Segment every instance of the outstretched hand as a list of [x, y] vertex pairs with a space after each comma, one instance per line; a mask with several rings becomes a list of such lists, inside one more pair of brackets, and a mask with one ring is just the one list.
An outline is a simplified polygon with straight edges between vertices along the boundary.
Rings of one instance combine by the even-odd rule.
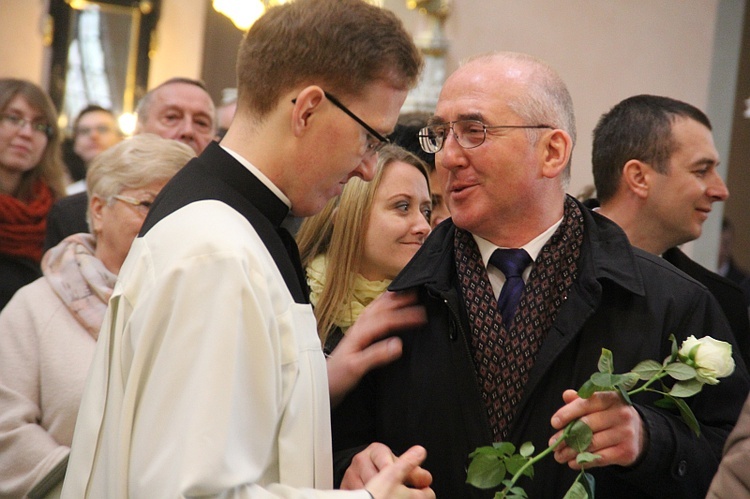
[[343, 338], [328, 358], [327, 365], [331, 406], [337, 405], [344, 397], [361, 379], [370, 370], [393, 361], [401, 356], [402, 342], [398, 337], [389, 337], [394, 331], [421, 326], [426, 323], [427, 319], [424, 307], [418, 304], [416, 292], [392, 292], [386, 291], [366, 307], [355, 323], [347, 331]]
[[[647, 434], [642, 420], [635, 408], [627, 404], [617, 392], [597, 392], [587, 399], [580, 398], [575, 390], [566, 390], [563, 394], [563, 400], [567, 403], [553, 415], [551, 421], [552, 426], [559, 431], [550, 439], [550, 446], [560, 437], [565, 426], [572, 421], [580, 419], [590, 427], [593, 433], [593, 438], [587, 451], [601, 456], [601, 458], [587, 464], [586, 468], [611, 465], [630, 466], [636, 462], [646, 447]], [[562, 464], [567, 463], [571, 469], [580, 470], [581, 466], [576, 461], [577, 452], [563, 442], [555, 450], [554, 454], [556, 461]]]

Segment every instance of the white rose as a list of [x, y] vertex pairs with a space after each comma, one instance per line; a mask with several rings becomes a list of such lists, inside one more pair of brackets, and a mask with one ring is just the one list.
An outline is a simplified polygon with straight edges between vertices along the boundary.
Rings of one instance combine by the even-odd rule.
[[702, 382], [708, 384], [718, 384], [718, 379], [726, 377], [732, 374], [735, 368], [735, 364], [732, 355], [732, 347], [729, 343], [717, 340], [709, 336], [707, 336], [697, 339], [693, 336], [689, 336], [683, 343], [678, 353], [682, 357], [693, 361], [697, 374], [697, 379]]

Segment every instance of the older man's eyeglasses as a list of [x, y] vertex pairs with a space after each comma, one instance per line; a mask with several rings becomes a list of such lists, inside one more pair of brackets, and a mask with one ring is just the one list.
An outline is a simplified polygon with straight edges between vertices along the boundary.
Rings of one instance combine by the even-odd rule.
[[112, 198], [133, 206], [140, 212], [144, 215], [148, 213], [154, 201], [146, 200], [140, 200], [129, 196], [121, 195], [113, 195]]
[[478, 120], [460, 120], [444, 123], [440, 123], [427, 126], [421, 129], [418, 134], [421, 147], [425, 152], [432, 153], [436, 153], [442, 149], [444, 143], [448, 133], [452, 131], [456, 141], [463, 149], [470, 149], [478, 147], [486, 141], [487, 130], [498, 129], [554, 129], [549, 125], [487, 125]]
[[[324, 90], [324, 94], [328, 100], [364, 128], [368, 134], [367, 138], [366, 153], [368, 155], [372, 155], [378, 152], [386, 145], [390, 143], [389, 139], [382, 135], [351, 111], [335, 97]], [[296, 99], [292, 99], [292, 103], [296, 103]]]
[[53, 127], [43, 122], [37, 122], [23, 118], [23, 117], [11, 114], [0, 114], [0, 122], [16, 130], [20, 130], [28, 124], [30, 125], [32, 131], [42, 134], [49, 139], [53, 137], [54, 133]]

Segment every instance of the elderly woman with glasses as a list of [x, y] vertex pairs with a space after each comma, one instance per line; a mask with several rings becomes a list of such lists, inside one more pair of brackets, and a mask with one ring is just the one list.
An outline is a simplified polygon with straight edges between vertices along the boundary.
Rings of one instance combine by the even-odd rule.
[[86, 177], [89, 200], [88, 218], [91, 234], [74, 234], [46, 252], [41, 263], [43, 277], [20, 289], [0, 315], [0, 468], [0, 497], [25, 497], [34, 486], [54, 483], [57, 469], [61, 480], [69, 450], [84, 384], [106, 308], [119, 271], [155, 197], [171, 177], [196, 154], [185, 144], [148, 134], [142, 134], [122, 142], [101, 153], [92, 163]]
[[0, 311], [19, 288], [42, 275], [39, 268], [46, 226], [46, 218], [53, 203], [56, 199], [65, 195], [64, 172], [60, 149], [60, 133], [57, 126], [57, 113], [48, 95], [36, 85], [28, 81], [10, 78], [0, 78], [0, 277]]

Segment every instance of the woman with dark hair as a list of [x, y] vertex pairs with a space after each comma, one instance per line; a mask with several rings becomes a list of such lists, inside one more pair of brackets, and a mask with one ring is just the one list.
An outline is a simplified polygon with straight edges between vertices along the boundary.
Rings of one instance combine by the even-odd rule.
[[47, 215], [54, 201], [65, 195], [64, 180], [64, 170], [60, 150], [60, 133], [57, 126], [57, 113], [48, 95], [36, 85], [28, 81], [3, 77], [0, 81], [0, 276], [0, 310], [5, 306], [17, 289], [41, 276], [40, 267]]

